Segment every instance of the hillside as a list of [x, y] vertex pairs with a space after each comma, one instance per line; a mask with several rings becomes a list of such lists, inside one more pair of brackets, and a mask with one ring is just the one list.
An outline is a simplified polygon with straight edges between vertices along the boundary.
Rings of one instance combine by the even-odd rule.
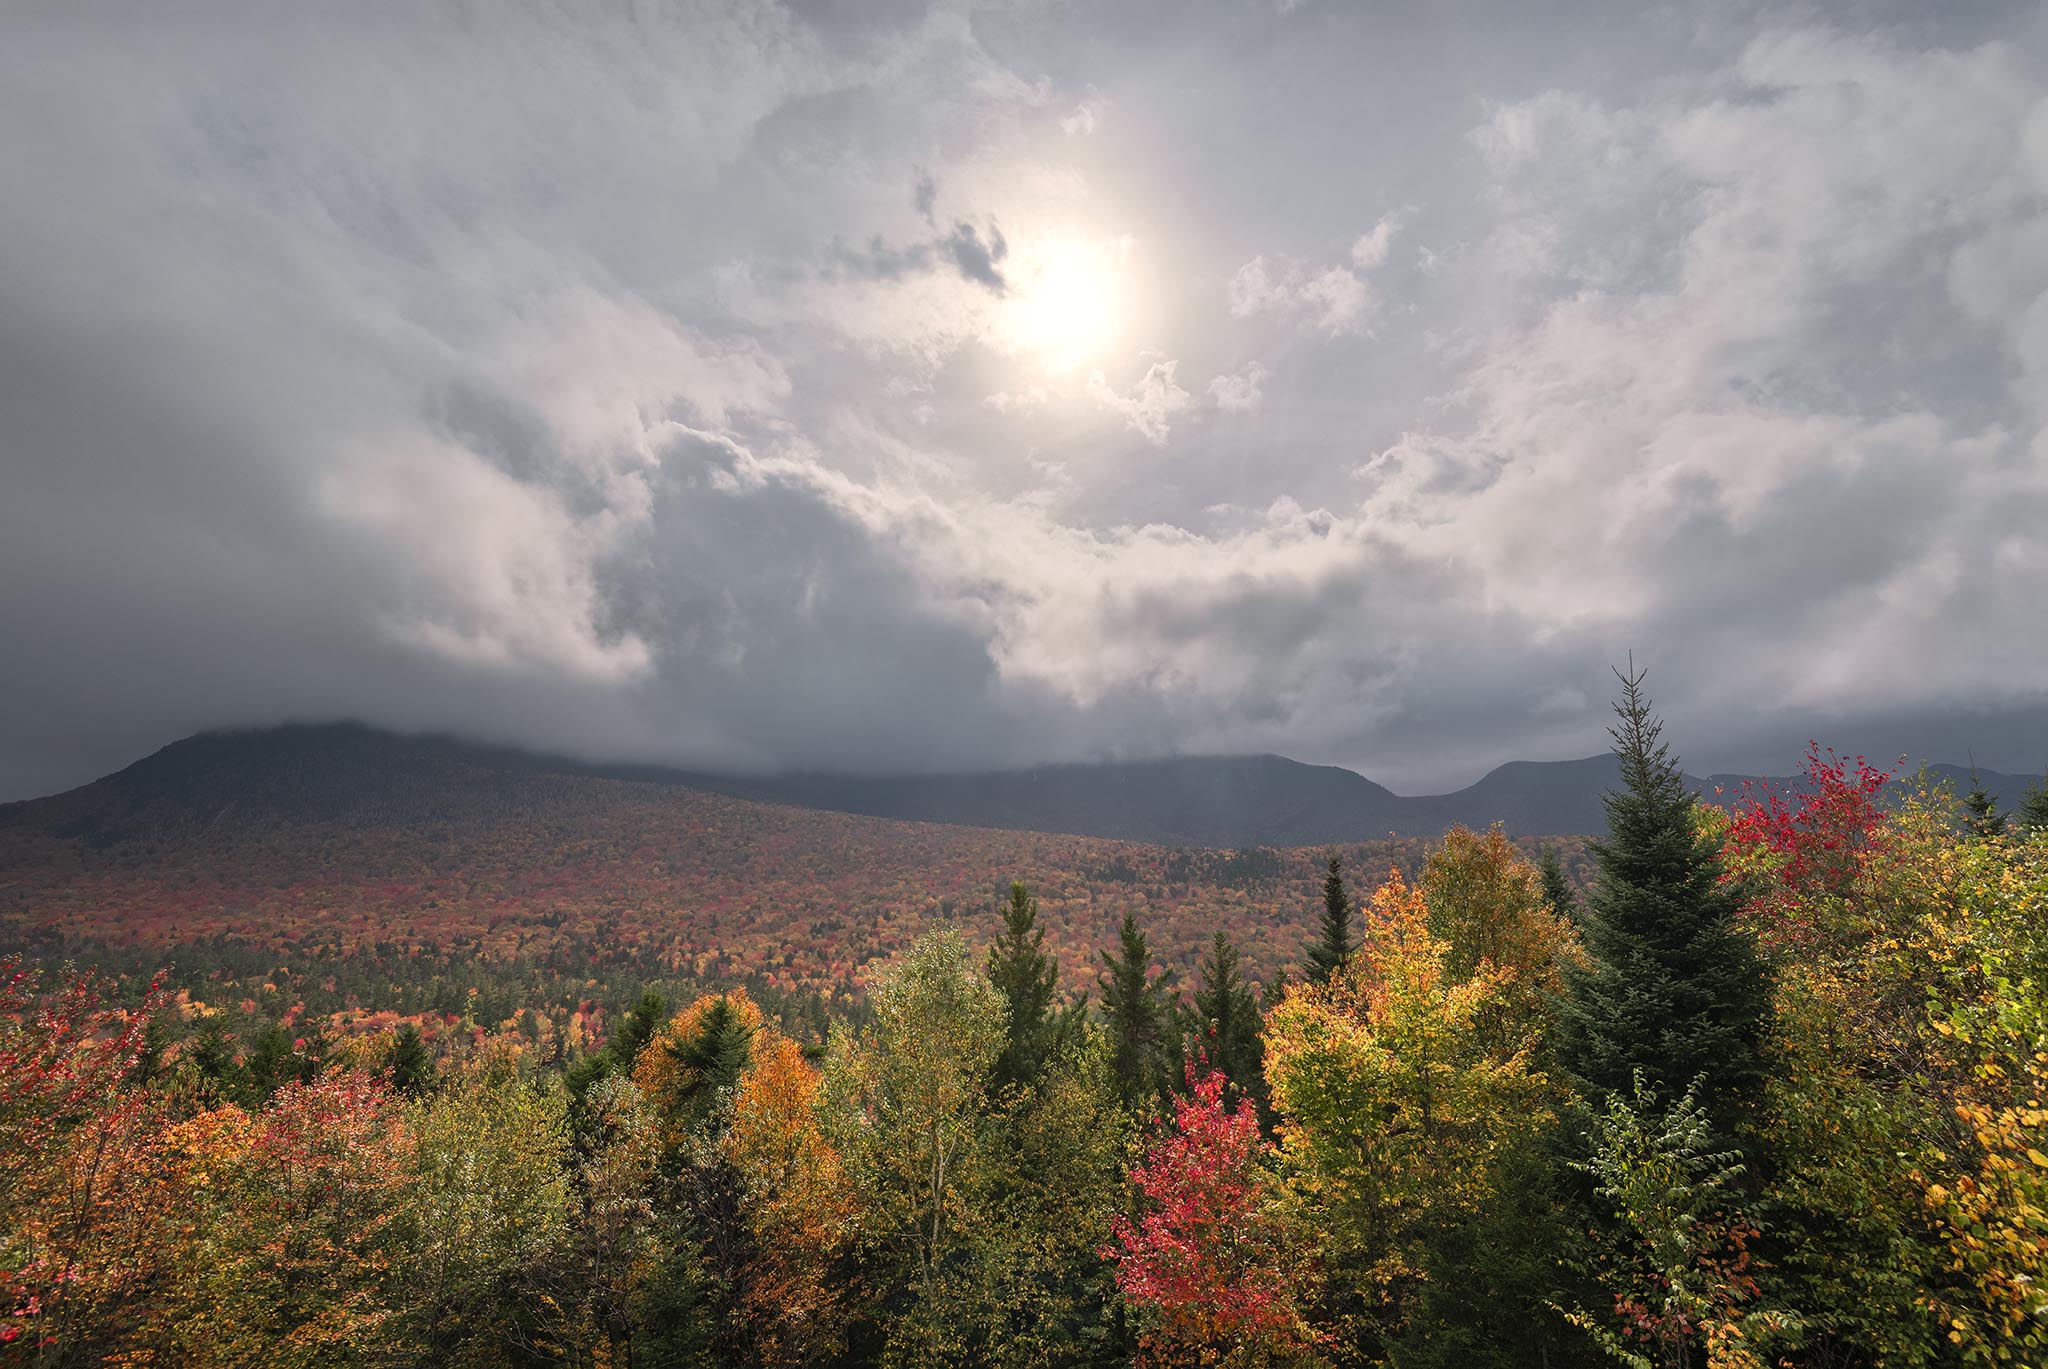
[[[1294, 962], [1309, 930], [1324, 854], [1335, 848], [1362, 882], [1396, 863], [1411, 872], [1447, 825], [1505, 819], [1510, 830], [1597, 829], [1610, 760], [1507, 764], [1457, 795], [1403, 799], [1351, 772], [1268, 757], [1193, 759], [931, 779], [732, 781], [655, 768], [602, 767], [440, 738], [405, 737], [353, 724], [196, 736], [68, 794], [0, 807], [0, 942], [50, 953], [125, 954], [138, 970], [155, 958], [238, 977], [282, 965], [308, 972], [346, 958], [354, 970], [418, 977], [422, 955], [444, 959], [437, 975], [518, 974], [525, 1000], [613, 994], [641, 980], [748, 980], [776, 993], [838, 992], [934, 922], [957, 917], [979, 939], [1007, 882], [1023, 878], [1039, 893], [1068, 984], [1083, 988], [1125, 908], [1139, 912], [1163, 961], [1186, 968], [1214, 929], [1228, 930], [1260, 976]], [[1587, 872], [1582, 841], [1565, 840], [1568, 866]]]
[[[1273, 756], [1192, 757], [952, 775], [738, 777], [649, 765], [599, 764], [438, 737], [407, 737], [357, 724], [341, 723], [206, 734], [186, 739], [99, 781], [51, 798], [0, 806], [0, 833], [26, 826], [97, 848], [159, 843], [234, 822], [368, 820], [460, 826], [550, 806], [570, 780], [601, 779], [719, 794], [735, 799], [906, 821], [1077, 835], [1176, 847], [1290, 847], [1438, 835], [1455, 823], [1481, 829], [1498, 821], [1514, 837], [1578, 835], [1605, 829], [1601, 795], [1616, 782], [1614, 761], [1605, 754], [1573, 761], [1504, 763], [1470, 786], [1442, 795], [1402, 796], [1350, 770]], [[1985, 771], [1981, 779], [2010, 812], [2033, 777]], [[1717, 774], [1689, 781], [1709, 797], [1737, 794], [1757, 777]], [[1938, 764], [1933, 772], [1967, 789], [1965, 768]]]
[[[836, 993], [937, 921], [959, 918], [979, 940], [1008, 881], [1023, 878], [1038, 894], [1069, 985], [1084, 987], [1125, 909], [1139, 912], [1163, 961], [1185, 967], [1216, 928], [1230, 931], [1260, 975], [1294, 962], [1309, 933], [1325, 848], [1205, 850], [1093, 837], [875, 818], [743, 799], [689, 787], [670, 771], [655, 779], [463, 743], [339, 725], [196, 737], [68, 794], [0, 807], [0, 943], [146, 968], [160, 959], [229, 981], [276, 982], [277, 969], [339, 986], [306, 1001], [387, 1000], [379, 984], [437, 976], [437, 995], [451, 983], [518, 980], [505, 994], [522, 1004], [618, 997], [643, 981], [749, 980], [775, 993]], [[1392, 862], [1413, 871], [1426, 844], [1409, 838], [1337, 843], [1351, 869], [1370, 882]]]

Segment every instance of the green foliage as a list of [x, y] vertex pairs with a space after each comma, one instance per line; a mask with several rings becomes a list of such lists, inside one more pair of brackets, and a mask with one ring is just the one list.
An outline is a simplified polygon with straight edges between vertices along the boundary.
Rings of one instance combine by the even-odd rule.
[[1112, 1045], [1112, 1071], [1118, 1095], [1127, 1107], [1140, 1114], [1155, 1112], [1174, 1084], [1178, 1062], [1174, 978], [1170, 971], [1155, 975], [1146, 936], [1128, 909], [1121, 922], [1117, 948], [1101, 952], [1105, 971], [1098, 982], [1100, 1002]]
[[2024, 792], [2021, 806], [2015, 816], [2015, 824], [2024, 831], [2032, 833], [2048, 832], [2048, 776], [2044, 776], [2042, 780], [2036, 781]]
[[385, 1061], [387, 1078], [394, 1089], [411, 1097], [420, 1097], [431, 1089], [435, 1076], [434, 1064], [417, 1025], [407, 1022], [400, 1027]]
[[1113, 1087], [1110, 1046], [1102, 1032], [1088, 1028], [1060, 1042], [1035, 1087], [1026, 1095], [1007, 1098], [995, 1154], [994, 1217], [985, 1265], [981, 1336], [990, 1363], [1021, 1366], [1117, 1363], [1116, 1307], [1110, 1270], [1098, 1255], [1124, 1198], [1124, 1174], [1131, 1160], [1132, 1128]]
[[1624, 787], [1605, 798], [1611, 836], [1593, 848], [1600, 872], [1580, 921], [1587, 961], [1565, 966], [1567, 997], [1561, 1006], [1560, 1061], [1597, 1101], [1629, 1092], [1639, 1071], [1653, 1089], [1676, 1093], [1701, 1078], [1703, 1097], [1727, 1137], [1763, 1075], [1759, 1048], [1767, 1005], [1765, 976], [1752, 939], [1738, 923], [1740, 892], [1724, 883], [1720, 839], [1703, 827], [1643, 691], [1641, 673], [1624, 674], [1613, 735]]
[[[1738, 1152], [1714, 1150], [1714, 1121], [1698, 1098], [1698, 1082], [1667, 1106], [1638, 1070], [1629, 1095], [1611, 1094], [1592, 1124], [1589, 1158], [1576, 1165], [1593, 1180], [1605, 1221], [1595, 1230], [1590, 1259], [1611, 1296], [1622, 1333], [1607, 1340], [1628, 1361], [1643, 1360], [1625, 1348], [1636, 1344], [1668, 1369], [1685, 1369], [1703, 1349], [1709, 1364], [1763, 1366], [1762, 1352], [1797, 1338], [1798, 1320], [1783, 1311], [1760, 1307], [1756, 1266], [1748, 1248], [1758, 1229], [1736, 1210], [1744, 1167]], [[1572, 1320], [1599, 1329], [1605, 1321], [1580, 1311]]]
[[995, 1087], [1030, 1086], [1038, 1080], [1063, 1025], [1053, 1009], [1059, 970], [1057, 959], [1044, 951], [1045, 934], [1038, 924], [1037, 905], [1022, 882], [1013, 882], [1004, 912], [1004, 927], [991, 946], [987, 961], [987, 978], [1006, 1001], [1008, 1012], [1007, 1038], [994, 1070]]
[[1220, 1069], [1232, 1090], [1231, 1104], [1238, 1098], [1251, 1098], [1263, 1119], [1270, 1122], [1263, 1070], [1262, 1016], [1258, 999], [1241, 973], [1239, 953], [1224, 932], [1215, 932], [1209, 955], [1201, 961], [1189, 1024], [1194, 1044], [1189, 1056], [1197, 1061], [1197, 1070]]
[[825, 1085], [848, 1178], [864, 1215], [859, 1234], [876, 1320], [884, 1324], [885, 1364], [926, 1365], [958, 1361], [985, 1290], [984, 1277], [998, 1229], [995, 1184], [999, 1168], [999, 1134], [991, 1108], [990, 1075], [1007, 1039], [1007, 1009], [1001, 995], [969, 966], [965, 942], [956, 930], [929, 933], [872, 991], [873, 1021], [864, 1031], [834, 1033], [825, 1068]]
[[411, 1175], [400, 1217], [405, 1277], [412, 1305], [411, 1332], [428, 1355], [452, 1365], [497, 1363], [519, 1337], [516, 1299], [521, 1279], [563, 1240], [569, 1212], [567, 1097], [558, 1080], [536, 1086], [486, 1062], [452, 1078], [444, 1088], [409, 1105], [405, 1119], [411, 1142]]
[[[1368, 912], [1368, 947], [1325, 985], [1299, 988], [1276, 1008], [1267, 1026], [1267, 1070], [1290, 1187], [1318, 1227], [1328, 1286], [1322, 1313], [1353, 1362], [1374, 1363], [1400, 1345], [1440, 1339], [1424, 1294], [1433, 1274], [1471, 1279], [1481, 1265], [1458, 1259], [1457, 1247], [1485, 1230], [1488, 1215], [1497, 1212], [1506, 1174], [1521, 1171], [1550, 1118], [1545, 1082], [1520, 1050], [1502, 1053], [1488, 1023], [1508, 981], [1494, 970], [1457, 982], [1447, 974], [1448, 944], [1432, 933], [1421, 895], [1396, 877], [1378, 891]], [[1501, 1319], [1524, 1330], [1540, 1323], [1527, 1303]], [[1521, 1330], [1491, 1348], [1509, 1356], [1531, 1348]]]
[[1303, 976], [1309, 983], [1324, 984], [1352, 954], [1355, 946], [1351, 926], [1354, 907], [1343, 878], [1341, 857], [1332, 853], [1328, 858], [1327, 873], [1322, 890], [1322, 910], [1317, 939], [1309, 946]]
[[1971, 773], [1971, 790], [1962, 800], [1962, 819], [1966, 830], [1979, 839], [1986, 839], [2002, 835], [2007, 831], [2008, 817], [1999, 811], [1996, 799], [1985, 790], [1977, 772], [1973, 769]]
[[2019, 812], [2013, 815], [2013, 825], [2023, 832], [2048, 832], [2048, 774], [2028, 786], [2028, 791], [2019, 796]]
[[1542, 846], [1538, 865], [1544, 901], [1555, 916], [1569, 921], [1576, 921], [1578, 912], [1578, 895], [1565, 872], [1554, 842], [1545, 842]]

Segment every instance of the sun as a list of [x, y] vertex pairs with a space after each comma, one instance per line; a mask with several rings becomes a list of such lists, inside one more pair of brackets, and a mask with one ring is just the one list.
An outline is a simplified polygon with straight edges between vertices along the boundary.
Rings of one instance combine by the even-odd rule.
[[1018, 244], [1005, 268], [1009, 288], [999, 312], [1001, 334], [1014, 350], [1053, 372], [1065, 372], [1105, 358], [1123, 336], [1129, 304], [1128, 239], [1091, 240], [1077, 236], [1061, 236]]

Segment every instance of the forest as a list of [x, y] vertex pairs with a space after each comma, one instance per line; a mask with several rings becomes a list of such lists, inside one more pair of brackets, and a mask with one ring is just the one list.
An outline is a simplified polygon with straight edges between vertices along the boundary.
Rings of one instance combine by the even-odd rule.
[[[1222, 922], [1193, 964], [1161, 964], [1152, 901], [1130, 899], [1099, 946], [1049, 936], [1034, 887], [952, 904], [836, 989], [809, 978], [646, 976], [632, 1001], [558, 1022], [517, 1001], [434, 1003], [460, 1024], [393, 1008], [334, 1016], [245, 1006], [210, 1005], [172, 974], [134, 976], [156, 948], [142, 938], [92, 964], [51, 964], [48, 945], [0, 960], [0, 1363], [237, 1366], [1145, 1365], [1475, 1367], [2037, 1366], [2048, 1362], [2048, 789], [2015, 810], [1814, 749], [1801, 786], [1713, 806], [1688, 790], [1636, 676], [1616, 704], [1621, 781], [1580, 870], [1489, 833], [1454, 828], [1407, 862], [1325, 856], [1319, 896], [1259, 925], [1298, 949], [1256, 971]], [[1207, 878], [1271, 879], [1266, 855], [1208, 858]], [[556, 960], [547, 990], [573, 993], [576, 967]]]

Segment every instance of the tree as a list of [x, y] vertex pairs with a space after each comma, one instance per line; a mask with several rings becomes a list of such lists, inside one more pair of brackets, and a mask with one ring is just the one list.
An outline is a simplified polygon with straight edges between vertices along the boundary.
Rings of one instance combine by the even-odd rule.
[[0, 1357], [31, 1349], [40, 1363], [94, 1362], [130, 1315], [155, 1297], [154, 1277], [166, 1263], [142, 1257], [161, 1242], [165, 1203], [156, 1188], [154, 1153], [163, 1120], [152, 1096], [130, 1082], [147, 1051], [150, 1024], [165, 1006], [160, 984], [151, 982], [139, 1011], [130, 1013], [106, 1001], [106, 983], [95, 973], [64, 970], [47, 991], [39, 974], [11, 955], [0, 958]]
[[1252, 1366], [1286, 1361], [1309, 1341], [1297, 1307], [1306, 1261], [1282, 1212], [1272, 1170], [1272, 1155], [1248, 1102], [1226, 1106], [1224, 1076], [1217, 1070], [1198, 1077], [1190, 1067], [1189, 1096], [1175, 1099], [1172, 1122], [1155, 1137], [1131, 1178], [1143, 1202], [1137, 1218], [1118, 1217], [1104, 1256], [1115, 1262], [1117, 1286], [1142, 1315], [1141, 1345], [1162, 1363]]
[[1393, 871], [1369, 904], [1367, 946], [1325, 985], [1299, 988], [1276, 1008], [1268, 1024], [1266, 1065], [1290, 1188], [1316, 1226], [1328, 1287], [1324, 1316], [1338, 1327], [1337, 1341], [1373, 1363], [1405, 1339], [1430, 1340], [1415, 1318], [1428, 1284], [1473, 1285], [1487, 1272], [1493, 1328], [1479, 1327], [1471, 1363], [1530, 1363], [1544, 1345], [1530, 1330], [1544, 1321], [1520, 1270], [1486, 1271], [1469, 1259], [1455, 1269], [1445, 1253], [1455, 1244], [1516, 1249], [1540, 1256], [1547, 1243], [1499, 1219], [1519, 1212], [1502, 1176], [1516, 1174], [1550, 1118], [1546, 1079], [1531, 1069], [1525, 1049], [1503, 1048], [1491, 1024], [1513, 977], [1489, 965], [1461, 982], [1448, 973], [1449, 944], [1432, 933], [1423, 895]]
[[802, 1365], [826, 1360], [838, 1349], [844, 1330], [847, 1290], [832, 1276], [858, 1216], [841, 1157], [827, 1136], [819, 1073], [806, 1062], [797, 1043], [773, 1032], [757, 1045], [755, 1059], [740, 1085], [721, 1151], [737, 1173], [744, 1196], [743, 1214], [752, 1237], [751, 1262], [739, 1310], [755, 1355], [763, 1365]]
[[425, 1354], [437, 1363], [486, 1365], [502, 1362], [504, 1345], [517, 1339], [518, 1309], [510, 1297], [521, 1276], [553, 1250], [564, 1234], [571, 1193], [564, 1164], [568, 1139], [565, 1095], [559, 1088], [547, 1089], [519, 1081], [498, 1058], [478, 1060], [431, 1097], [414, 1101], [405, 1112], [411, 1177], [401, 1207], [411, 1331]]
[[2022, 804], [2016, 816], [2016, 823], [2023, 830], [2036, 833], [2048, 832], [2048, 775], [2044, 775], [2043, 779], [2029, 786], [2023, 796]]
[[1735, 1207], [1743, 1165], [1737, 1152], [1713, 1150], [1713, 1123], [1691, 1089], [1665, 1107], [1638, 1071], [1629, 1096], [1613, 1093], [1594, 1122], [1590, 1157], [1575, 1166], [1592, 1178], [1609, 1221], [1595, 1232], [1593, 1256], [1599, 1278], [1613, 1296], [1613, 1321], [1580, 1311], [1569, 1318], [1626, 1359], [1630, 1342], [1647, 1347], [1665, 1369], [1690, 1369], [1696, 1349], [1704, 1349], [1706, 1365], [1731, 1369], [1762, 1369], [1773, 1361], [1762, 1357], [1774, 1343], [1796, 1343], [1797, 1321], [1782, 1311], [1756, 1305], [1762, 1291], [1748, 1243], [1760, 1233]]
[[745, 990], [702, 995], [660, 1029], [639, 1052], [632, 1077], [659, 1123], [661, 1150], [654, 1191], [664, 1253], [641, 1301], [639, 1340], [654, 1353], [687, 1356], [714, 1350], [721, 1362], [733, 1360], [745, 1350], [737, 1314], [752, 1260], [751, 1238], [743, 1213], [744, 1185], [726, 1150], [735, 1099], [760, 1049], [772, 1045], [772, 1031]]
[[1112, 1044], [1112, 1070], [1120, 1098], [1135, 1112], [1151, 1112], [1171, 1085], [1173, 1056], [1174, 997], [1171, 971], [1154, 976], [1146, 938], [1133, 913], [1127, 909], [1121, 923], [1117, 950], [1101, 952], [1106, 972], [1098, 981], [1102, 1007]]
[[600, 1049], [579, 1059], [566, 1076], [571, 1094], [581, 1099], [597, 1081], [616, 1074], [631, 1075], [642, 1052], [668, 1021], [667, 1001], [658, 993], [648, 988], [626, 1013]]
[[1340, 857], [1333, 854], [1328, 858], [1327, 873], [1323, 888], [1323, 908], [1318, 937], [1309, 947], [1304, 975], [1309, 983], [1324, 984], [1355, 950], [1351, 927], [1352, 902], [1345, 885]]
[[1117, 1326], [1117, 1300], [1110, 1268], [1098, 1255], [1127, 1199], [1130, 1118], [1113, 1088], [1107, 1034], [1085, 1025], [1059, 1041], [1036, 1086], [1005, 1095], [994, 1151], [996, 1173], [991, 1192], [999, 1216], [984, 1255], [986, 1363], [1007, 1366], [1127, 1364]]
[[1425, 863], [1422, 882], [1431, 931], [1447, 944], [1447, 970], [1455, 980], [1470, 977], [1484, 965], [1509, 972], [1525, 987], [1541, 990], [1559, 989], [1561, 964], [1573, 954], [1572, 930], [1548, 902], [1539, 870], [1521, 858], [1497, 824], [1482, 836], [1461, 825], [1453, 826]]
[[1554, 914], [1565, 921], [1576, 922], [1578, 897], [1563, 868], [1555, 843], [1545, 842], [1542, 848], [1539, 863], [1539, 869], [1544, 900]]
[[1008, 1037], [1003, 996], [970, 967], [962, 936], [950, 929], [922, 936], [902, 965], [882, 977], [870, 993], [874, 1021], [864, 1030], [834, 1032], [827, 1056], [825, 1083], [834, 1140], [860, 1207], [860, 1249], [891, 1363], [936, 1364], [961, 1361], [982, 1317], [987, 1246], [1002, 1235], [993, 1202], [995, 1120], [990, 1109], [989, 1074]]
[[2004, 834], [2008, 824], [2007, 816], [1999, 812], [1996, 798], [1987, 792], [1977, 771], [1973, 767], [1970, 775], [1972, 788], [1962, 801], [1964, 812], [1963, 822], [1967, 830], [1980, 839], [1996, 837]]
[[401, 1212], [411, 1177], [404, 1159], [410, 1147], [400, 1106], [380, 1080], [357, 1072], [335, 1072], [308, 1083], [288, 1083], [255, 1115], [232, 1105], [204, 1113], [178, 1129], [171, 1143], [192, 1156], [190, 1185], [201, 1201], [192, 1219], [206, 1232], [205, 1257], [192, 1261], [160, 1314], [172, 1363], [324, 1366], [373, 1362], [385, 1351], [409, 1294]]
[[1234, 1099], [1251, 1098], [1265, 1121], [1266, 1093], [1262, 1069], [1261, 1014], [1257, 997], [1241, 973], [1239, 953], [1226, 934], [1219, 930], [1213, 936], [1210, 954], [1200, 963], [1198, 983], [1193, 995], [1194, 1050], [1189, 1053], [1191, 1059], [1203, 1059], [1229, 1081]]
[[409, 1022], [400, 1026], [385, 1063], [387, 1076], [393, 1090], [417, 1099], [432, 1088], [435, 1072], [433, 1062], [417, 1026]]
[[666, 1144], [673, 1150], [686, 1146], [691, 1135], [706, 1123], [723, 1098], [737, 1086], [752, 1057], [755, 1036], [763, 1027], [762, 1013], [742, 989], [728, 994], [704, 994], [663, 1026], [639, 1052], [631, 1076], [667, 1129]]
[[1058, 960], [1044, 951], [1045, 933], [1038, 923], [1036, 903], [1022, 882], [1013, 882], [1004, 912], [1005, 925], [987, 955], [987, 977], [1009, 1005], [1007, 1040], [993, 1070], [996, 1088], [1029, 1085], [1040, 1076], [1059, 1027], [1053, 1007], [1058, 971]]
[[1639, 1069], [1650, 1087], [1671, 1096], [1702, 1080], [1700, 1099], [1727, 1133], [1761, 1076], [1760, 1041], [1768, 990], [1755, 943], [1739, 923], [1742, 891], [1723, 880], [1720, 838], [1699, 818], [1642, 688], [1644, 675], [1632, 669], [1620, 677], [1619, 723], [1612, 730], [1623, 788], [1604, 797], [1611, 835], [1593, 848], [1600, 872], [1581, 921], [1587, 959], [1564, 969], [1568, 993], [1560, 1012], [1560, 1060], [1598, 1101], [1631, 1091]]

